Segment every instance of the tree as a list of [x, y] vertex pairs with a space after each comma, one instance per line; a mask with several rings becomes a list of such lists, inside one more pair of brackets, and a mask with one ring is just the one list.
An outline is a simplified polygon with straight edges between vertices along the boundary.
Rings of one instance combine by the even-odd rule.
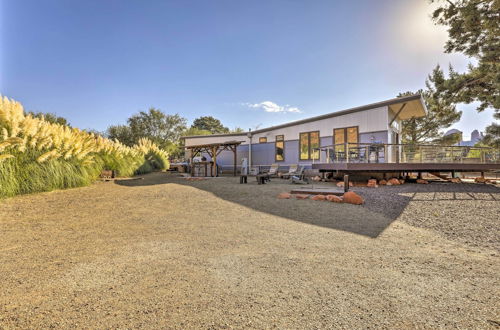
[[84, 131], [90, 134], [94, 134], [96, 136], [107, 137], [107, 136], [106, 132], [101, 131], [94, 129], [89, 128], [81, 130]]
[[151, 108], [146, 112], [142, 111], [137, 114], [130, 117], [127, 121], [127, 125], [117, 125], [108, 127], [106, 134], [109, 139], [116, 139], [126, 145], [131, 146], [138, 143], [139, 139], [144, 138], [148, 138], [171, 155], [174, 156], [179, 152], [180, 138], [186, 130], [186, 119], [177, 114], [171, 115], [163, 113], [160, 109]]
[[197, 128], [197, 129], [210, 131], [212, 134], [223, 133], [229, 133], [229, 129], [226, 127], [222, 125], [221, 121], [211, 116], [203, 116], [198, 118], [193, 121], [192, 128]]
[[[481, 141], [481, 143], [492, 146], [496, 148], [500, 148], [500, 125], [496, 123], [492, 123], [491, 125], [486, 128], [485, 136], [484, 137]], [[496, 114], [498, 118], [498, 111]]]
[[114, 140], [115, 139], [128, 146], [132, 146], [137, 142], [134, 138], [132, 134], [132, 131], [129, 126], [125, 125], [117, 125], [108, 127], [106, 132], [106, 136], [110, 139]]
[[[448, 40], [445, 45], [446, 53], [460, 52], [477, 60], [477, 65], [469, 64], [467, 71], [463, 73], [458, 73], [450, 66], [449, 78], [435, 84], [437, 90], [444, 94], [455, 103], [471, 103], [476, 101], [480, 103], [477, 111], [482, 111], [489, 107], [495, 110], [494, 118], [500, 121], [500, 17], [500, 7], [497, 0], [446, 0], [430, 0], [431, 3], [436, 2], [440, 6], [433, 12], [433, 19], [436, 24], [448, 27]], [[500, 127], [494, 123], [486, 129], [485, 140], [491, 143], [500, 140]]]
[[[455, 105], [439, 91], [435, 87], [435, 83], [444, 79], [444, 74], [438, 65], [426, 81], [427, 90], [420, 90], [416, 92], [422, 95], [428, 111], [426, 117], [416, 118], [412, 118], [402, 121], [402, 143], [415, 144], [432, 141], [437, 142], [443, 138], [441, 130], [450, 126], [460, 120], [462, 112], [457, 110]], [[412, 92], [405, 92], [398, 95], [399, 97], [416, 94]]]
[[232, 132], [230, 133], [242, 133], [246, 131], [242, 128], [240, 127], [236, 127], [230, 131]]
[[28, 114], [26, 115], [31, 115], [32, 117], [37, 118], [43, 119], [48, 122], [62, 125], [66, 126], [71, 127], [71, 126], [67, 119], [59, 116], [54, 113], [50, 113], [36, 112], [31, 111], [26, 113]]
[[211, 131], [200, 129], [196, 127], [191, 127], [189, 128], [183, 132], [182, 136], [188, 136], [205, 135], [211, 135], [212, 133]]
[[133, 140], [135, 144], [140, 138], [145, 137], [156, 143], [157, 145], [166, 150], [173, 145], [177, 145], [183, 132], [187, 129], [186, 124], [187, 123], [186, 119], [177, 114], [171, 115], [165, 114], [160, 110], [152, 107], [146, 112], [141, 111], [139, 114], [134, 115], [127, 120]]

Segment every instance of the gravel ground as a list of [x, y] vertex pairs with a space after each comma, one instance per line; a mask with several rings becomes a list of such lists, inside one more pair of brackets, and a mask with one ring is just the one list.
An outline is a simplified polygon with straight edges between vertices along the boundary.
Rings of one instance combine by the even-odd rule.
[[493, 186], [468, 184], [407, 185], [374, 189], [354, 187], [367, 201], [366, 205], [360, 206], [303, 200], [277, 200], [275, 195], [291, 187], [279, 179], [258, 187], [254, 181], [240, 186], [237, 178], [217, 178], [193, 183], [164, 173], [155, 173], [138, 180], [100, 183], [89, 187], [13, 198], [0, 202], [0, 284], [0, 328], [111, 328], [322, 328], [496, 328], [500, 324], [498, 239], [499, 189]]

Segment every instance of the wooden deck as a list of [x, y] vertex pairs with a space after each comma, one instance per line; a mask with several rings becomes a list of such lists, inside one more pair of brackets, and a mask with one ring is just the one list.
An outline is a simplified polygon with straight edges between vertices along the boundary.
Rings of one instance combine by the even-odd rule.
[[290, 194], [303, 194], [324, 195], [333, 195], [342, 196], [344, 193], [344, 188], [334, 187], [314, 187], [316, 188], [308, 187], [303, 187], [299, 188], [296, 188], [291, 190]]
[[402, 171], [407, 172], [449, 172], [453, 171], [460, 172], [481, 172], [495, 170], [500, 170], [500, 163], [318, 163], [312, 164], [312, 168], [324, 172], [340, 171], [341, 172], [398, 172]]

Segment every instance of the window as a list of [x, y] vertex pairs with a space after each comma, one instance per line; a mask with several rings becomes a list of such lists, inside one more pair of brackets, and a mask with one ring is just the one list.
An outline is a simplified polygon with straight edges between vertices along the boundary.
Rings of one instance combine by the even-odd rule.
[[277, 135], [275, 138], [275, 161], [284, 161], [284, 135]]
[[315, 160], [319, 159], [319, 150], [315, 148], [320, 148], [319, 130], [314, 132], [310, 132], [300, 133], [299, 142], [300, 146], [299, 147], [300, 154], [299, 155], [299, 160]]
[[267, 143], [267, 137], [260, 137], [259, 139], [259, 143]]
[[355, 127], [351, 127], [334, 129], [334, 137], [335, 151], [338, 152], [345, 152], [345, 145], [340, 145], [338, 144], [351, 143], [358, 143], [358, 128], [356, 125]]

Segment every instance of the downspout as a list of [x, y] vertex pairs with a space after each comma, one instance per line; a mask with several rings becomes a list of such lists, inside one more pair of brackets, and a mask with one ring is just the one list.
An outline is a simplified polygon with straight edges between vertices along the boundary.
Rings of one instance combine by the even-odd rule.
[[252, 164], [252, 135], [251, 130], [250, 128], [247, 134], [248, 139], [249, 137], [249, 149], [248, 166], [248, 173], [250, 173], [250, 171]]

